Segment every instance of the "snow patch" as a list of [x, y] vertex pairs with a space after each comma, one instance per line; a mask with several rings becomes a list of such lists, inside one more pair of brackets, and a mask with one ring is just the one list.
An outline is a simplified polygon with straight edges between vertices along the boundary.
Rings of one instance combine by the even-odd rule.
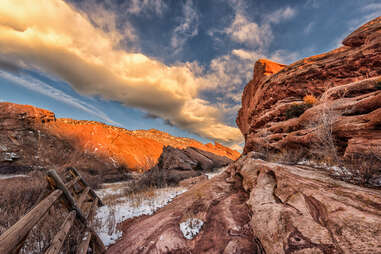
[[308, 160], [303, 160], [296, 163], [299, 165], [303, 165], [321, 169], [325, 169], [332, 172], [334, 175], [343, 176], [341, 175], [349, 176], [354, 175], [348, 169], [342, 166], [331, 166], [326, 163], [322, 162], [320, 163], [316, 163], [312, 161]]
[[219, 175], [223, 173], [227, 167], [223, 167], [213, 172], [208, 172], [204, 174], [209, 178], [207, 179], [210, 179], [214, 178], [214, 177]]
[[[112, 204], [98, 208], [97, 213], [95, 217], [96, 225], [95, 229], [105, 245], [106, 247], [114, 243], [122, 236], [122, 232], [117, 229], [117, 224], [131, 218], [143, 215], [151, 215], [160, 208], [164, 207], [169, 203], [177, 196], [187, 191], [185, 188], [175, 187], [170, 188], [166, 188], [154, 190], [154, 195], [141, 199], [141, 197], [123, 197], [119, 198]], [[117, 195], [122, 191], [119, 189], [110, 189], [107, 188], [96, 191], [96, 192], [101, 198], [112, 195]]]
[[0, 180], [7, 179], [15, 178], [20, 177], [29, 177], [28, 175], [16, 174], [10, 174], [8, 175], [0, 175]]
[[184, 237], [189, 240], [194, 238], [200, 231], [204, 223], [203, 221], [197, 218], [189, 218], [187, 221], [180, 223], [180, 229], [183, 234]]

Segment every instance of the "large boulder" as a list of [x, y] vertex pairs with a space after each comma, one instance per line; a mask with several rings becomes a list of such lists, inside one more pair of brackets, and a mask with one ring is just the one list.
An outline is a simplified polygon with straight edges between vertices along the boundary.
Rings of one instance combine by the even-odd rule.
[[[245, 87], [242, 98], [242, 105], [236, 121], [245, 138], [245, 144], [244, 153], [255, 151], [267, 154], [269, 159], [291, 163], [306, 161], [322, 165], [339, 166], [345, 168], [351, 177], [345, 176], [347, 180], [369, 185], [377, 186], [381, 175], [380, 169], [381, 165], [381, 16], [361, 27], [346, 38], [343, 42], [344, 46], [324, 54], [306, 58], [287, 66], [271, 67], [275, 64], [260, 60], [254, 66], [254, 79]], [[270, 75], [267, 69], [273, 69]], [[364, 165], [364, 161], [370, 162]]]
[[168, 185], [176, 185], [181, 181], [185, 179], [201, 176], [202, 173], [209, 172], [227, 165], [233, 161], [226, 157], [219, 156], [196, 148], [190, 147], [184, 149], [180, 149], [169, 146], [165, 146], [157, 164], [142, 176], [137, 185], [141, 188], [145, 186], [155, 186], [162, 187]]

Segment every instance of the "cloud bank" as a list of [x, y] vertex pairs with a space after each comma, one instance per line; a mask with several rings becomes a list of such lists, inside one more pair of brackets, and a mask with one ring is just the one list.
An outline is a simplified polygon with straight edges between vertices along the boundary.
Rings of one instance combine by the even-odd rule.
[[0, 77], [13, 82], [13, 83], [26, 88], [33, 91], [44, 95], [71, 106], [86, 112], [101, 119], [106, 122], [118, 126], [122, 126], [121, 124], [115, 121], [110, 118], [102, 111], [90, 104], [84, 102], [75, 98], [64, 92], [36, 79], [29, 76], [24, 76], [16, 75], [2, 71], [0, 71]]
[[[97, 22], [104, 24], [110, 24], [107, 32], [96, 26], [90, 19], [73, 8], [62, 0], [1, 0], [0, 5], [0, 53], [9, 63], [26, 68], [34, 69], [54, 75], [66, 81], [79, 93], [89, 95], [99, 95], [106, 99], [116, 100], [128, 106], [139, 108], [145, 111], [162, 118], [181, 128], [206, 138], [229, 144], [239, 143], [242, 139], [240, 131], [236, 128], [223, 124], [221, 112], [207, 101], [198, 97], [200, 88], [205, 80], [195, 75], [188, 64], [183, 64], [168, 66], [143, 54], [133, 53], [118, 48], [119, 37], [111, 23], [107, 23], [107, 15]], [[136, 9], [129, 11], [134, 12], [140, 11]], [[162, 10], [162, 6], [155, 10]], [[183, 30], [180, 26], [179, 31]]]

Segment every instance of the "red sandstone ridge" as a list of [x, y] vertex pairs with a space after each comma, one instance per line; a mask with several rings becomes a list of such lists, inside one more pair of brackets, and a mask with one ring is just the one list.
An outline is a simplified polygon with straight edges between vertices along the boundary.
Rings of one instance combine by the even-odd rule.
[[13, 130], [17, 127], [23, 129], [34, 128], [38, 131], [42, 131], [47, 135], [53, 136], [61, 140], [64, 140], [86, 154], [91, 154], [100, 158], [106, 158], [115, 167], [125, 167], [131, 170], [135, 170], [140, 171], [148, 169], [155, 165], [162, 152], [164, 146], [169, 146], [180, 148], [193, 147], [235, 160], [239, 157], [240, 153], [218, 144], [204, 144], [192, 139], [173, 136], [157, 130], [140, 130], [132, 131], [92, 121], [81, 121], [69, 119], [56, 119], [53, 112], [31, 106], [8, 103], [0, 103], [0, 116], [3, 120], [2, 125], [6, 128]]
[[[380, 86], [381, 70], [381, 16], [364, 25], [349, 35], [343, 42], [344, 46], [326, 53], [306, 58], [287, 66], [282, 65], [278, 68], [274, 68], [275, 63], [261, 60], [255, 64], [253, 80], [248, 83], [244, 90], [242, 98], [242, 107], [239, 112], [236, 122], [245, 137], [245, 144], [244, 153], [252, 151], [265, 153], [275, 159], [299, 161], [312, 159], [333, 164], [352, 164], [367, 160], [375, 161], [374, 168], [360, 169], [362, 177], [370, 178], [366, 182], [381, 182], [381, 175], [376, 172], [376, 168], [381, 165], [377, 158], [381, 158], [381, 90]], [[307, 95], [313, 95], [316, 99], [316, 104], [307, 104], [302, 99]]]
[[[268, 76], [275, 74], [285, 67], [286, 65], [281, 64], [265, 59], [259, 59], [256, 64], [254, 71], [263, 73], [263, 75]], [[261, 71], [258, 70], [261, 69]]]
[[[381, 48], [380, 19], [376, 19], [350, 35], [351, 46], [346, 46], [322, 55], [308, 58], [283, 68], [275, 69], [273, 75], [266, 76], [267, 62], [262, 60], [256, 63], [254, 78], [246, 87], [242, 99], [242, 105], [237, 122], [246, 139], [245, 152], [239, 159], [229, 165], [225, 171], [210, 180], [201, 180], [167, 206], [159, 210], [155, 214], [129, 220], [122, 224], [123, 238], [107, 250], [109, 254], [130, 253], [222, 253], [290, 254], [294, 253], [315, 254], [352, 254], [381, 253], [381, 190], [363, 187], [334, 178], [327, 169], [289, 163], [293, 159], [312, 159], [312, 155], [318, 156], [317, 150], [329, 155], [336, 153], [340, 160], [351, 154], [366, 156], [369, 151], [373, 151], [373, 157], [363, 157], [356, 170], [367, 179], [368, 184], [381, 185], [381, 178], [377, 179], [377, 171], [361, 171], [368, 162], [380, 162], [376, 149], [380, 147], [381, 131], [381, 80], [379, 76], [381, 72], [380, 52]], [[201, 220], [204, 225], [192, 239], [185, 238], [179, 225], [190, 218]], [[309, 100], [313, 105], [306, 105], [303, 99], [306, 94], [315, 96], [317, 101]], [[286, 163], [269, 162], [281, 155], [278, 160]], [[342, 173], [338, 167], [332, 167], [338, 174]], [[321, 137], [322, 132], [330, 135]], [[352, 171], [348, 174], [353, 176], [356, 171]]]

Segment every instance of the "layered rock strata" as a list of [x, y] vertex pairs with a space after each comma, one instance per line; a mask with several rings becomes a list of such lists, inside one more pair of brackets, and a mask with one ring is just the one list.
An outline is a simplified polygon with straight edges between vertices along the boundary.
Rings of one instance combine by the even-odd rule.
[[[275, 64], [261, 60], [256, 63], [254, 69], [254, 79], [245, 87], [242, 98], [242, 105], [236, 121], [245, 138], [245, 144], [244, 153], [255, 151], [270, 155], [269, 159], [287, 162], [297, 162], [308, 160], [312, 160], [320, 164], [338, 165], [346, 168], [350, 174], [360, 182], [374, 186], [381, 185], [381, 173], [379, 169], [381, 165], [381, 16], [361, 27], [344, 39], [343, 46], [327, 53], [303, 59], [293, 64], [273, 69], [270, 76], [268, 70]], [[316, 101], [310, 102], [302, 100], [308, 95], [315, 97]], [[370, 161], [369, 165], [364, 165], [362, 161]]]

